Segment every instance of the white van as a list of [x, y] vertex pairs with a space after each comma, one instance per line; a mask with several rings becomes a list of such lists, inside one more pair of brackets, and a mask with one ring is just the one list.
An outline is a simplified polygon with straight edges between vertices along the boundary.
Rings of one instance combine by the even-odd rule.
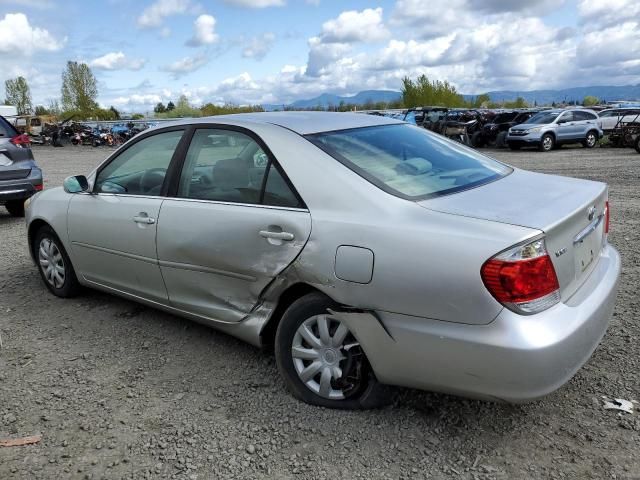
[[7, 105], [0, 105], [0, 116], [7, 117], [16, 117], [18, 114], [17, 109], [15, 106]]

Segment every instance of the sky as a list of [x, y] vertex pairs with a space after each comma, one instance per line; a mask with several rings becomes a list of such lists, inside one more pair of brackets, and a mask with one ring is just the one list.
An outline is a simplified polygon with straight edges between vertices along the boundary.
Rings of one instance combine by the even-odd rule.
[[87, 62], [98, 79], [99, 103], [128, 112], [149, 112], [157, 102], [175, 101], [184, 93], [192, 103], [281, 104], [326, 93], [349, 95], [368, 89], [400, 90], [402, 77], [424, 74], [434, 79], [448, 80], [463, 94], [477, 94], [492, 90], [533, 90], [595, 85], [640, 84], [640, 0], [136, 0], [0, 0], [0, 81], [23, 75], [31, 87], [34, 104], [46, 104], [60, 97], [61, 74], [68, 60]]

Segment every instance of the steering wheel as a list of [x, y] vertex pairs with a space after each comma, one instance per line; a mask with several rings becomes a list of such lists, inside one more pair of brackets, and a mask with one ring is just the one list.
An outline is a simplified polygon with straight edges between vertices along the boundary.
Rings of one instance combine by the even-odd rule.
[[149, 193], [153, 189], [162, 186], [167, 170], [166, 168], [152, 168], [144, 172], [140, 179], [140, 188], [143, 193]]

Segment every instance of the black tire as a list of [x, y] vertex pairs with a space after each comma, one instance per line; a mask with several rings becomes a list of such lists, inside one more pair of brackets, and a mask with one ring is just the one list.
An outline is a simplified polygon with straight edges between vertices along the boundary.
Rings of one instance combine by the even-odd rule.
[[[306, 321], [316, 316], [328, 313], [328, 309], [338, 306], [324, 295], [319, 293], [312, 293], [304, 296], [292, 303], [285, 312], [278, 326], [275, 341], [275, 354], [277, 366], [287, 388], [295, 397], [309, 404], [323, 407], [341, 409], [359, 409], [374, 408], [388, 404], [391, 400], [391, 395], [389, 389], [377, 381], [370, 368], [364, 352], [358, 355], [360, 368], [355, 369], [360, 375], [357, 384], [345, 399], [332, 399], [326, 398], [313, 391], [303, 383], [295, 367], [292, 352], [294, 338], [300, 326]], [[339, 366], [344, 367], [343, 360]]]
[[18, 201], [10, 201], [5, 204], [5, 207], [8, 211], [11, 216], [16, 217], [24, 217], [25, 213], [24, 205], [24, 201], [20, 200]]
[[[34, 237], [32, 246], [33, 255], [42, 279], [47, 288], [55, 295], [62, 298], [67, 298], [76, 296], [80, 292], [81, 287], [77, 279], [74, 268], [62, 243], [51, 227], [45, 225], [40, 228]], [[64, 281], [60, 284], [53, 284], [47, 277], [43, 266], [40, 260], [40, 254], [39, 250], [43, 240], [47, 240], [53, 243], [62, 258], [62, 265], [64, 269]]]
[[596, 146], [598, 141], [598, 137], [599, 137], [597, 132], [592, 130], [587, 133], [585, 139], [581, 142], [583, 146], [583, 147], [588, 148], [590, 149], [595, 147]]
[[507, 134], [506, 130], [497, 134], [495, 144], [496, 148], [504, 148]]
[[508, 144], [509, 148], [514, 151], [520, 150], [521, 148], [521, 146], [520, 145]]
[[478, 131], [472, 134], [470, 142], [471, 142], [471, 146], [475, 148], [480, 148], [484, 146], [485, 144], [485, 140], [483, 135], [482, 132]]
[[556, 144], [555, 143], [555, 137], [551, 134], [548, 133], [543, 135], [540, 141], [540, 143], [539, 150], [543, 152], [548, 152], [554, 149]]
[[637, 136], [635, 142], [635, 149], [640, 155], [640, 134], [638, 135]]

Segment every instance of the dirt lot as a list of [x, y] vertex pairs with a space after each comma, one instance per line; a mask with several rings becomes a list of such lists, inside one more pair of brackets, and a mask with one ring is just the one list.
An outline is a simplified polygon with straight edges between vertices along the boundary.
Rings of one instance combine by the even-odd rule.
[[[640, 400], [640, 337], [638, 287], [640, 283], [640, 155], [630, 150], [565, 148], [551, 153], [495, 151], [495, 156], [514, 165], [533, 170], [604, 181], [611, 185], [612, 229], [610, 240], [623, 254], [623, 271], [618, 303], [608, 334], [590, 361], [567, 386], [542, 401], [524, 406], [499, 405], [416, 391], [401, 391], [396, 404], [382, 410], [358, 412], [330, 411], [301, 404], [284, 391], [272, 356], [197, 324], [92, 290], [73, 300], [61, 300], [47, 293], [27, 253], [24, 225], [0, 208], [0, 438], [42, 434], [40, 445], [0, 449], [0, 479], [114, 478], [270, 478], [283, 479], [400, 478], [521, 479], [525, 478], [640, 479], [640, 415], [603, 410], [602, 395]], [[47, 189], [61, 184], [66, 175], [87, 172], [110, 152], [107, 148], [73, 147], [58, 148], [36, 147], [35, 154], [45, 172]]]

